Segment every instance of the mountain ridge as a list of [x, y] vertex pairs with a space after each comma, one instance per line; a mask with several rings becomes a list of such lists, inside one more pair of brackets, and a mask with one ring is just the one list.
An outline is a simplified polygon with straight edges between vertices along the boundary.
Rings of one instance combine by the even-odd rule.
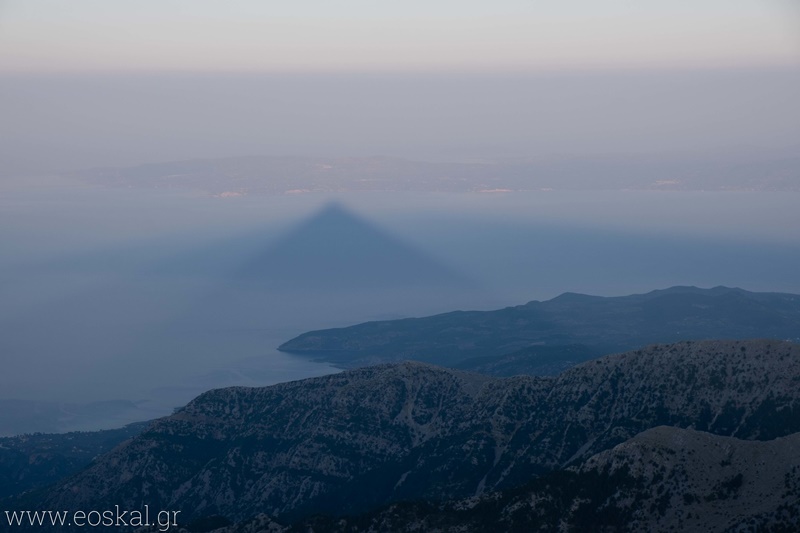
[[423, 499], [437, 503], [519, 487], [539, 476], [583, 463], [587, 458], [622, 443], [653, 427], [667, 425], [751, 440], [767, 440], [800, 432], [800, 344], [759, 339], [754, 341], [706, 341], [659, 345], [582, 363], [554, 378], [527, 376], [500, 378], [436, 367], [417, 362], [357, 369], [328, 376], [252, 389], [239, 387], [205, 392], [173, 416], [156, 421], [139, 436], [99, 459], [89, 468], [40, 495], [28, 495], [26, 506], [63, 509], [118, 504], [136, 508], [143, 504], [194, 511], [196, 517], [219, 514], [238, 521], [265, 512], [287, 522], [303, 520], [312, 514], [357, 514], [391, 502]]

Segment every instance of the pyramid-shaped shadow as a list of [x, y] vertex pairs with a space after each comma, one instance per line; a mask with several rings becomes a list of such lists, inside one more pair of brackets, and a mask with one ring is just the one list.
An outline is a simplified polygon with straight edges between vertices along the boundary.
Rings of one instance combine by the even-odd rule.
[[309, 219], [300, 224], [272, 246], [250, 258], [237, 273], [237, 282], [254, 282], [279, 289], [390, 289], [424, 287], [448, 289], [471, 285], [465, 277], [443, 265], [430, 256], [334, 203], [328, 205]]

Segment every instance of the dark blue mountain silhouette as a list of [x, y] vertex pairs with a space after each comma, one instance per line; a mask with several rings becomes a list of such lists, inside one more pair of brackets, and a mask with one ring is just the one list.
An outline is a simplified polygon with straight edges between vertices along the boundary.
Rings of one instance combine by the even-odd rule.
[[391, 289], [409, 287], [457, 288], [468, 283], [462, 276], [444, 266], [423, 252], [385, 232], [371, 223], [355, 215], [338, 204], [330, 204], [292, 230], [273, 246], [251, 258], [239, 272], [239, 280], [257, 281], [281, 288], [325, 289], [382, 288]]

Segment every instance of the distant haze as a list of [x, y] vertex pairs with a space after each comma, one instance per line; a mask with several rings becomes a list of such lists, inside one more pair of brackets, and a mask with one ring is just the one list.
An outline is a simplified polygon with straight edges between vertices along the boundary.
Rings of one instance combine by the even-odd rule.
[[102, 165], [128, 165], [205, 157], [249, 155], [397, 156], [428, 160], [473, 160], [482, 158], [539, 156], [554, 153], [578, 154], [662, 152], [720, 152], [734, 154], [742, 150], [774, 150], [796, 154], [800, 141], [800, 68], [700, 70], [582, 71], [517, 74], [162, 74], [0, 75], [0, 176], [64, 171]]
[[149, 0], [110, 2], [98, 0], [0, 0], [0, 177], [61, 171], [100, 165], [128, 165], [207, 157], [256, 155], [387, 156], [452, 160], [568, 154], [735, 151], [744, 149], [797, 150], [800, 141], [800, 8], [795, 0], [676, 0], [671, 2], [514, 0], [488, 2], [447, 0], [378, 2], [365, 0], [273, 2], [250, 0]]

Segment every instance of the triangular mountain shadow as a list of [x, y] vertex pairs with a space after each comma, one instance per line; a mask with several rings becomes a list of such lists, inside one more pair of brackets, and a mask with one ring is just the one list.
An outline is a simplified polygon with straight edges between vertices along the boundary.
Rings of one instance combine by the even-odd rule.
[[417, 287], [448, 289], [475, 287], [466, 278], [444, 266], [423, 252], [385, 232], [371, 223], [355, 215], [337, 203], [328, 205], [309, 219], [300, 224], [274, 245], [251, 258], [237, 274], [238, 281], [256, 282], [283, 289], [399, 289]]

